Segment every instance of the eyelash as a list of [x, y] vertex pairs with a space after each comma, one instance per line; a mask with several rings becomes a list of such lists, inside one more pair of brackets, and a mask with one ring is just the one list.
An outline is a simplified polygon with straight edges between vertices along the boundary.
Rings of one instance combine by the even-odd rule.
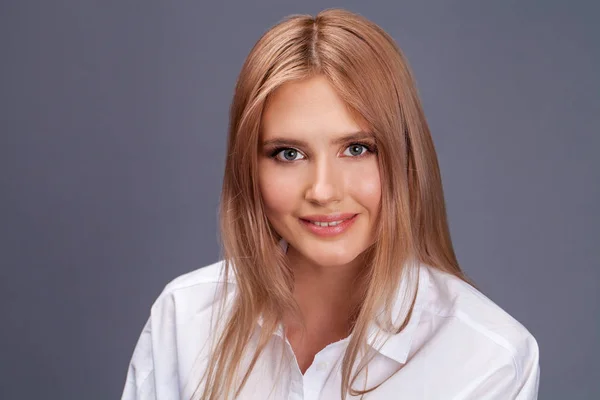
[[[364, 147], [367, 151], [357, 156], [350, 156], [350, 158], [359, 158], [364, 157], [367, 153], [371, 153], [375, 154], [377, 153], [377, 149], [375, 145], [370, 143], [362, 142], [354, 142], [345, 147], [346, 150], [350, 147], [358, 145]], [[288, 160], [284, 161], [276, 157], [278, 154], [285, 150], [294, 150], [301, 154], [302, 152], [292, 147], [277, 147], [270, 152], [270, 157], [274, 159], [275, 161], [283, 163], [290, 163], [301, 160]]]

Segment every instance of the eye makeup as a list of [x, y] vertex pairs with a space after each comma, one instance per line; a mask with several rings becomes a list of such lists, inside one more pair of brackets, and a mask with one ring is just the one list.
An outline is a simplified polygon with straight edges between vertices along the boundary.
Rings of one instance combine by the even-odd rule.
[[[275, 146], [277, 147], [265, 149], [265, 153], [268, 157], [273, 158], [276, 162], [289, 163], [307, 158], [306, 157], [303, 152], [296, 148], [288, 146]], [[361, 158], [369, 155], [370, 154], [377, 154], [377, 147], [375, 143], [371, 141], [355, 141], [350, 143], [344, 147], [344, 151], [349, 148], [355, 146], [362, 146], [365, 150], [365, 152], [359, 155], [351, 156], [343, 156], [349, 158]], [[284, 160], [277, 156], [283, 152], [287, 150], [292, 151], [294, 155], [302, 155], [303, 158], [288, 160]]]

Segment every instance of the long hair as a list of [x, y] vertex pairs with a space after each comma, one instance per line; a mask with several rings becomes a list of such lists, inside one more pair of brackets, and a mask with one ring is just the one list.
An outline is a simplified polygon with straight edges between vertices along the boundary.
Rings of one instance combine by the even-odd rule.
[[[244, 63], [238, 78], [231, 106], [226, 161], [219, 215], [225, 277], [233, 273], [237, 289], [228, 318], [218, 318], [224, 323], [222, 333], [216, 335], [205, 372], [195, 392], [204, 384], [200, 400], [219, 400], [237, 396], [247, 380], [260, 355], [285, 315], [292, 315], [303, 325], [301, 314], [293, 296], [294, 275], [279, 244], [280, 236], [270, 225], [265, 213], [258, 184], [257, 165], [262, 113], [267, 96], [286, 82], [308, 78], [319, 74], [325, 76], [351, 112], [365, 120], [376, 140], [382, 191], [376, 241], [363, 255], [365, 259], [366, 283], [352, 323], [352, 334], [342, 362], [342, 394], [361, 395], [375, 389], [358, 390], [352, 387], [362, 369], [368, 365], [368, 359], [363, 359], [357, 373], [351, 376], [355, 363], [365, 351], [368, 328], [381, 308], [389, 317], [408, 260], [416, 260], [470, 282], [458, 265], [449, 234], [440, 171], [433, 143], [411, 72], [404, 56], [391, 37], [377, 25], [360, 15], [341, 9], [327, 9], [315, 15], [291, 15], [272, 27], [255, 44]], [[258, 318], [262, 318], [262, 327], [257, 346], [239, 379], [238, 374]], [[398, 327], [388, 321], [382, 329], [396, 333], [402, 330], [410, 317], [414, 303], [413, 297], [409, 312]]]

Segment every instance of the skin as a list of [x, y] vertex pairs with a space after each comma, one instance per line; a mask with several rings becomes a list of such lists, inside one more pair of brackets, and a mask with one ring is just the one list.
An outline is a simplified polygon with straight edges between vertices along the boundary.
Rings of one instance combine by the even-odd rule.
[[[319, 75], [305, 80], [286, 83], [269, 96], [263, 113], [258, 168], [260, 189], [268, 219], [273, 227], [288, 243], [288, 259], [295, 273], [294, 295], [306, 320], [308, 336], [300, 337], [298, 327], [291, 321], [284, 321], [287, 335], [303, 373], [312, 362], [315, 354], [328, 344], [346, 337], [350, 329], [348, 320], [351, 307], [356, 303], [353, 294], [357, 292], [354, 280], [364, 264], [360, 255], [375, 241], [375, 229], [381, 198], [381, 189], [375, 142], [366, 129], [364, 121], [352, 114], [325, 78]], [[319, 237], [305, 227], [298, 218], [309, 215], [327, 215], [334, 213], [349, 213], [358, 214], [354, 223], [348, 230], [334, 237]], [[342, 138], [361, 131], [366, 133], [359, 140]], [[303, 143], [290, 143], [292, 139]]]

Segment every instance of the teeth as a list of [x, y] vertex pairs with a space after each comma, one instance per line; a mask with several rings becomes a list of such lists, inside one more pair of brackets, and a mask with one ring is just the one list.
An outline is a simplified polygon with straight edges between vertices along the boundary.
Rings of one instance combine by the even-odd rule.
[[343, 222], [345, 220], [341, 220], [339, 221], [327, 222], [323, 222], [311, 221], [312, 224], [323, 227], [334, 226], [335, 226]]

